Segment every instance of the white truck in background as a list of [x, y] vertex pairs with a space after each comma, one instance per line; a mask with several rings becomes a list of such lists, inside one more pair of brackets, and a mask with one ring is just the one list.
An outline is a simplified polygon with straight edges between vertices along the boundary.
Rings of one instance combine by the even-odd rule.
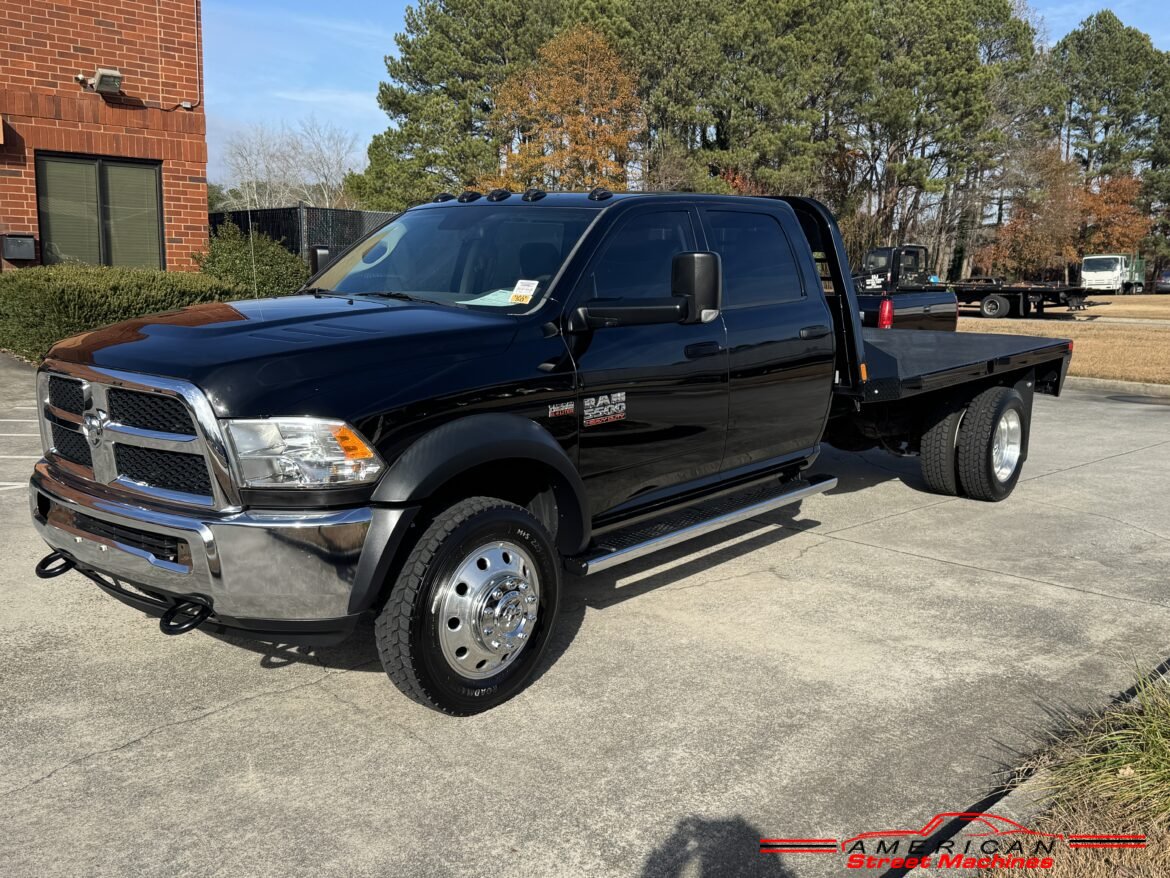
[[1145, 261], [1134, 254], [1090, 254], [1083, 258], [1081, 269], [1081, 287], [1086, 290], [1092, 290], [1107, 294], [1117, 295], [1144, 294]]

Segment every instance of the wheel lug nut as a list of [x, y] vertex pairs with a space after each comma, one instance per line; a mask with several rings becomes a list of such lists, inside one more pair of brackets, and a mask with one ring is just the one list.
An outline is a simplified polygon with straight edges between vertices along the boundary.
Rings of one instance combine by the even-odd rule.
[[534, 594], [529, 594], [526, 598], [526, 602], [531, 604], [537, 602], [537, 598]]
[[484, 627], [483, 632], [485, 636], [490, 635], [494, 632], [492, 628], [485, 628]]
[[499, 641], [493, 640], [490, 644], [492, 649], [499, 649], [501, 645]]
[[496, 600], [499, 600], [503, 594], [501, 590], [497, 588], [491, 593], [491, 597]]
[[523, 591], [528, 589], [528, 584], [525, 582], [521, 582], [518, 586], [519, 590]]
[[525, 639], [526, 635], [522, 632], [518, 632], [515, 636], [517, 640], [521, 640]]

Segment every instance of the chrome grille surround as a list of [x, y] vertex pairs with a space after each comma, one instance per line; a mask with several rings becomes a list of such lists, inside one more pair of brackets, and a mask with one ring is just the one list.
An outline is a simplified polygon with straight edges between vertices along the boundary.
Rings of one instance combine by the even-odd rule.
[[[75, 477], [107, 486], [121, 493], [155, 500], [165, 504], [201, 507], [227, 512], [240, 510], [239, 496], [231, 472], [231, 463], [218, 421], [208, 399], [197, 387], [185, 381], [49, 360], [39, 369], [37, 382], [40, 429], [45, 456], [52, 465]], [[134, 480], [119, 472], [115, 457], [115, 445], [137, 447], [197, 456], [204, 461], [209, 475], [211, 494], [195, 494], [176, 491]], [[108, 393], [112, 388], [169, 398], [182, 404], [191, 417], [195, 435], [162, 432], [135, 427], [110, 419]], [[53, 425], [78, 434], [89, 444], [92, 461], [90, 468], [57, 453], [53, 439]], [[50, 400], [50, 380], [53, 376], [79, 382], [84, 406], [80, 414], [59, 408]]]

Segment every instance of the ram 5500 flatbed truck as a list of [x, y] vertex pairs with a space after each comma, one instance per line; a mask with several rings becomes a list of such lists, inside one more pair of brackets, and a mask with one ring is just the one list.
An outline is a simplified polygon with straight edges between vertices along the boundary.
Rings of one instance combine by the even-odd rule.
[[879, 447], [920, 457], [930, 490], [994, 502], [1011, 494], [1027, 456], [1033, 393], [1059, 395], [1072, 351], [1069, 341], [945, 332], [863, 329], [839, 231], [828, 209], [810, 199], [658, 194], [495, 192], [447, 195], [406, 211], [334, 259], [298, 296], [202, 305], [113, 325], [56, 344], [37, 376], [44, 454], [31, 477], [30, 513], [52, 551], [36, 567], [44, 579], [75, 569], [125, 603], [159, 616], [162, 631], [175, 635], [203, 625], [285, 643], [338, 641], [369, 615], [385, 670], [396, 685], [419, 702], [452, 714], [475, 714], [512, 696], [530, 680], [556, 624], [563, 571], [585, 575], [835, 487], [833, 477], [809, 474], [823, 440], [847, 449]]

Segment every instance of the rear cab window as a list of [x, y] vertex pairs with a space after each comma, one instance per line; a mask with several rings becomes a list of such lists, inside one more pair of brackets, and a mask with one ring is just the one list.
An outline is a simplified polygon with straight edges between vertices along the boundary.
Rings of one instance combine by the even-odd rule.
[[801, 272], [789, 238], [777, 217], [765, 212], [717, 209], [705, 209], [703, 213], [709, 247], [721, 256], [724, 290], [724, 308], [736, 308], [798, 301], [806, 297]]

